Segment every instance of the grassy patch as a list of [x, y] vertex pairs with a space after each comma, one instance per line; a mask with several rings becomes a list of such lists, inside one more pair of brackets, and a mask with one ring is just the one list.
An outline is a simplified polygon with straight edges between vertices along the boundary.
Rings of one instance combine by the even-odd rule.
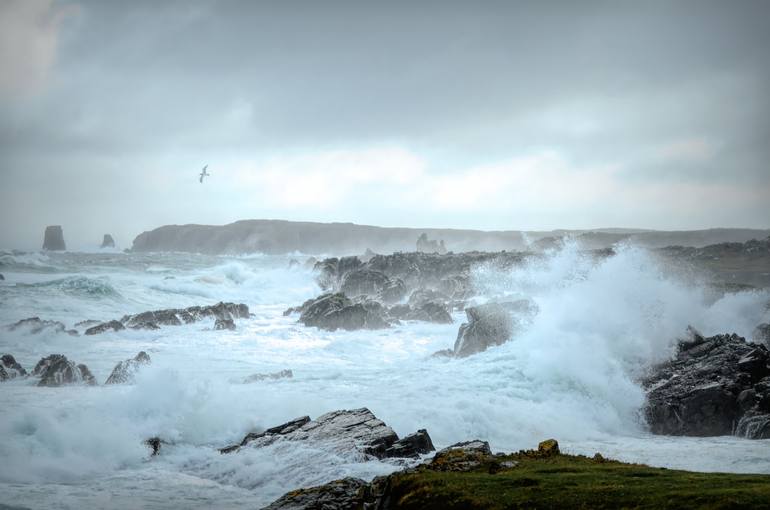
[[687, 472], [578, 456], [562, 455], [540, 458], [516, 454], [497, 460], [519, 462], [514, 468], [492, 469], [485, 464], [470, 472], [437, 471], [427, 468], [392, 475], [390, 479], [390, 507], [408, 509], [504, 509], [527, 508], [594, 509], [627, 508], [631, 509], [690, 508], [725, 509], [754, 508], [770, 508], [770, 476]]

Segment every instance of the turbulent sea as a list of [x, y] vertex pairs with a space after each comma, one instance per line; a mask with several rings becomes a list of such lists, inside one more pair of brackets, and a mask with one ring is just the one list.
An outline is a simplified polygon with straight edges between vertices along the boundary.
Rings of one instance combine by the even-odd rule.
[[[768, 321], [768, 292], [745, 292], [718, 297], [691, 278], [683, 282], [642, 249], [622, 248], [616, 256], [597, 262], [569, 246], [536, 262], [504, 273], [480, 266], [473, 271], [479, 304], [492, 296], [529, 297], [539, 305], [539, 315], [511, 342], [465, 359], [430, 358], [434, 351], [451, 348], [465, 313], [455, 312], [451, 326], [409, 322], [385, 331], [330, 332], [304, 327], [282, 311], [320, 293], [311, 270], [289, 266], [290, 257], [254, 256], [224, 257], [184, 254], [56, 253], [0, 252], [0, 326], [33, 316], [63, 322], [68, 328], [85, 319], [110, 320], [141, 311], [234, 301], [246, 303], [254, 317], [237, 320], [237, 331], [214, 331], [211, 321], [147, 331], [126, 330], [91, 336], [0, 330], [0, 353], [11, 353], [29, 371], [41, 357], [57, 352], [89, 367], [101, 385], [38, 388], [33, 378], [0, 382], [0, 505], [26, 508], [258, 508], [290, 490], [350, 475], [367, 479], [402, 468], [393, 462], [361, 461], [308, 443], [280, 444], [221, 456], [216, 449], [237, 442], [246, 434], [307, 414], [313, 418], [331, 410], [367, 407], [402, 436], [426, 427], [437, 448], [474, 437], [489, 441], [494, 452], [532, 448], [541, 440], [554, 436], [566, 451], [689, 470], [770, 473], [770, 440], [751, 441], [733, 437], [680, 438], [649, 435], [640, 413], [645, 394], [637, 382], [654, 363], [667, 359], [689, 324], [708, 335], [735, 332], [749, 339], [756, 324]], [[140, 349], [150, 354], [153, 363], [139, 374], [135, 385], [102, 386], [117, 362], [135, 356]], [[294, 378], [242, 384], [246, 375], [292, 369]], [[156, 435], [168, 440], [159, 456], [151, 458], [142, 441]]]

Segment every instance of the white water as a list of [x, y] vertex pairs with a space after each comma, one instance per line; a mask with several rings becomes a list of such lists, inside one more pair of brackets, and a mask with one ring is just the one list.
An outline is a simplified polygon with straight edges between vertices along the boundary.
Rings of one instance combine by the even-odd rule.
[[[208, 322], [153, 331], [124, 331], [89, 337], [49, 333], [0, 332], [0, 352], [12, 353], [29, 371], [42, 356], [58, 352], [87, 365], [102, 383], [117, 362], [146, 349], [154, 361], [132, 386], [36, 388], [32, 379], [6, 382], [0, 388], [0, 485], [4, 503], [31, 508], [252, 508], [268, 503], [288, 490], [348, 475], [368, 478], [397, 469], [396, 465], [338, 457], [316, 445], [286, 445], [222, 456], [215, 449], [239, 440], [246, 432], [307, 414], [314, 417], [331, 410], [366, 406], [402, 435], [427, 427], [437, 447], [472, 438], [486, 439], [496, 451], [530, 448], [545, 437], [556, 437], [567, 451], [693, 470], [770, 473], [770, 441], [751, 441], [728, 437], [699, 439], [649, 436], [638, 415], [645, 396], [635, 381], [651, 364], [670, 356], [676, 340], [690, 323], [707, 335], [732, 331], [749, 338], [755, 325], [767, 319], [768, 293], [734, 293], [714, 302], [698, 285], [682, 282], [667, 273], [644, 251], [628, 248], [599, 264], [583, 257], [572, 245], [538, 263], [504, 274], [482, 267], [474, 272], [479, 301], [502, 295], [533, 298], [541, 310], [527, 330], [505, 345], [462, 360], [433, 359], [429, 354], [451, 346], [464, 315], [458, 312], [452, 325], [406, 323], [390, 330], [329, 333], [301, 326], [281, 311], [319, 293], [310, 271], [288, 268], [288, 257], [212, 257], [175, 254], [0, 254], [0, 325], [32, 316], [63, 321], [69, 328], [82, 319], [109, 319], [146, 310], [230, 301], [247, 302], [255, 318], [239, 321], [237, 332], [212, 331]], [[273, 372], [290, 367], [295, 378], [243, 385], [236, 382], [254, 372]], [[155, 434], [174, 442], [153, 459], [140, 441]]]

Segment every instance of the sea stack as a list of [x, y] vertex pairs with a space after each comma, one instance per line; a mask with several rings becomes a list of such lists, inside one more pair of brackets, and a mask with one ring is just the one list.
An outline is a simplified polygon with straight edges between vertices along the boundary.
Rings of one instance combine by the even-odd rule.
[[113, 238], [110, 234], [104, 234], [103, 240], [101, 246], [101, 248], [114, 248], [115, 246], [115, 242]]
[[67, 250], [63, 236], [63, 231], [61, 226], [55, 225], [57, 226], [47, 226], [45, 232], [44, 237], [43, 250], [56, 251], [60, 251]]

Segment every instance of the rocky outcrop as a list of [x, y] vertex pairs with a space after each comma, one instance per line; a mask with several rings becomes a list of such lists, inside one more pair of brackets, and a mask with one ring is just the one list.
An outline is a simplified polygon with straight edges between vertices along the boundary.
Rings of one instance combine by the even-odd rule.
[[218, 317], [215, 321], [214, 330], [228, 330], [232, 331], [236, 330], [236, 326], [234, 321], [232, 318], [228, 318]]
[[77, 336], [78, 332], [73, 329], [67, 330], [65, 325], [60, 321], [43, 320], [38, 317], [30, 317], [32, 318], [23, 319], [5, 327], [10, 331], [22, 331], [29, 334], [38, 334], [42, 332], [59, 333], [66, 333], [72, 336]]
[[413, 320], [422, 321], [440, 324], [451, 324], [453, 321], [445, 305], [437, 302], [427, 302], [416, 308], [412, 308], [403, 316], [404, 320]]
[[321, 486], [299, 489], [286, 494], [263, 509], [264, 510], [344, 510], [363, 509], [369, 498], [369, 484], [363, 480], [351, 477], [333, 481]]
[[390, 279], [382, 272], [363, 269], [360, 269], [347, 272], [343, 278], [339, 290], [349, 297], [355, 297], [361, 295], [371, 296], [376, 295], [385, 288], [390, 286]]
[[135, 382], [135, 376], [141, 368], [150, 364], [151, 360], [148, 354], [141, 350], [134, 358], [122, 361], [117, 364], [108, 378], [105, 382], [105, 384], [130, 384]]
[[66, 250], [66, 246], [63, 235], [63, 231], [61, 226], [49, 226], [45, 228], [44, 239], [42, 250], [55, 251], [61, 251]]
[[652, 432], [657, 434], [699, 436], [711, 436], [737, 434], [753, 439], [770, 438], [770, 355], [764, 346], [745, 342], [744, 338], [734, 335], [719, 335], [707, 338], [690, 329], [690, 338], [680, 343], [678, 353], [673, 360], [655, 367], [651, 375], [642, 382], [648, 391], [645, 415]]
[[245, 446], [260, 447], [272, 444], [277, 441], [308, 441], [315, 445], [323, 446], [337, 453], [382, 459], [415, 457], [433, 450], [433, 445], [425, 429], [402, 439], [388, 426], [366, 408], [353, 410], [343, 410], [327, 413], [314, 420], [305, 416], [258, 433], [250, 433], [238, 444], [221, 449], [221, 453], [231, 453]]
[[288, 378], [293, 378], [293, 371], [289, 369], [285, 369], [280, 371], [272, 373], [258, 373], [252, 374], [244, 378], [241, 382], [246, 384], [268, 380], [274, 380]]
[[0, 380], [5, 380], [20, 377], [24, 377], [27, 375], [27, 371], [18, 363], [12, 355], [8, 354], [4, 354], [0, 359], [0, 369], [4, 375]]
[[220, 327], [214, 329], [230, 329], [230, 325], [235, 329], [234, 318], [249, 318], [249, 310], [247, 305], [243, 304], [227, 303], [222, 302], [211, 306], [197, 306], [181, 309], [168, 309], [144, 312], [139, 314], [125, 316], [118, 320], [108, 321], [89, 328], [85, 331], [86, 336], [102, 333], [109, 330], [119, 331], [125, 328], [155, 330], [163, 326], [176, 326], [184, 324], [188, 324], [205, 319], [213, 319], [220, 322]]
[[100, 248], [114, 248], [115, 246], [115, 242], [113, 238], [110, 234], [104, 234], [102, 243], [101, 244]]
[[500, 345], [511, 339], [511, 338], [520, 326], [537, 313], [537, 307], [533, 302], [525, 300], [500, 303], [490, 303], [465, 309], [468, 321], [460, 326], [453, 350], [456, 357], [464, 357], [481, 352], [492, 346]]
[[390, 327], [387, 311], [379, 302], [373, 301], [355, 302], [342, 293], [322, 295], [303, 304], [299, 321], [304, 325], [332, 331], [340, 329], [347, 330], [370, 329], [381, 329]]
[[68, 360], [65, 356], [58, 354], [54, 354], [40, 360], [33, 370], [32, 376], [39, 376], [40, 380], [37, 386], [58, 386], [74, 384], [96, 385], [95, 379], [86, 365], [73, 362]]

